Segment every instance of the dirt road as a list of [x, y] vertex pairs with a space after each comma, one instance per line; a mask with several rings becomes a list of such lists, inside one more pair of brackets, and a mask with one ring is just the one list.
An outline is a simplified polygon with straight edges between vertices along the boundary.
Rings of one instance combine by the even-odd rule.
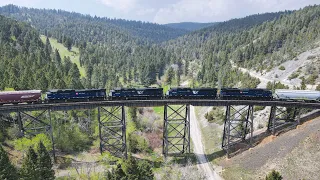
[[200, 169], [206, 174], [206, 178], [209, 180], [218, 180], [223, 179], [212, 169], [212, 165], [208, 161], [205, 154], [203, 145], [202, 140], [202, 136], [200, 128], [198, 124], [198, 121], [196, 117], [194, 107], [192, 106], [190, 106], [190, 123], [191, 129], [190, 127], [191, 138], [193, 142], [194, 146], [194, 153], [197, 157], [199, 164], [197, 165], [199, 169]]
[[[300, 54], [294, 59], [285, 62], [273, 68], [268, 72], [265, 71], [262, 73], [240, 67], [237, 66], [234, 62], [230, 60], [231, 64], [233, 68], [237, 68], [241, 71], [245, 73], [247, 73], [246, 72], [250, 74], [250, 76], [260, 79], [260, 83], [257, 88], [266, 88], [268, 82], [278, 81], [292, 89], [301, 85], [301, 81], [298, 77], [293, 79], [289, 80], [290, 75], [291, 75], [295, 72], [296, 72], [301, 68], [305, 67], [309, 64], [315, 63], [309, 59], [309, 57], [314, 56], [320, 56], [320, 47], [318, 47], [304, 52]], [[315, 86], [313, 86], [309, 84], [307, 87], [309, 89], [315, 89]], [[280, 70], [279, 68], [280, 66], [284, 66], [284, 70]]]

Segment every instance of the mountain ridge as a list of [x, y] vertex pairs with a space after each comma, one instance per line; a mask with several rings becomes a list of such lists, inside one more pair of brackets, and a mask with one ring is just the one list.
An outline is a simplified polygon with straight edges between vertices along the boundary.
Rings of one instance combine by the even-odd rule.
[[191, 22], [181, 22], [177, 23], [172, 23], [164, 24], [164, 25], [172, 28], [188, 30], [189, 31], [194, 31], [199, 30], [203, 28], [206, 28], [207, 27], [216, 25], [218, 22], [207, 23]]
[[45, 9], [41, 9], [21, 7], [16, 6], [11, 4], [12, 5], [8, 5], [0, 7], [0, 13], [7, 16], [17, 19], [17, 20], [26, 22], [38, 28], [41, 34], [45, 34], [45, 31], [50, 29], [50, 25], [38, 24], [49, 18], [54, 22], [47, 21], [51, 23], [51, 28], [56, 28], [52, 25], [61, 26], [62, 23], [68, 21], [68, 19], [74, 21], [74, 26], [76, 26], [76, 23], [80, 24], [84, 22], [92, 24], [91, 29], [97, 28], [93, 24], [99, 25], [99, 29], [108, 31], [105, 27], [110, 29], [109, 31], [118, 31], [118, 33], [122, 33], [125, 36], [130, 36], [129, 38], [141, 40], [146, 41], [152, 43], [157, 43], [172, 39], [185, 34], [189, 32], [181, 29], [176, 29], [162, 25], [154, 23], [121, 19], [116, 19], [104, 17], [100, 17], [80, 14], [80, 13], [64, 11], [65, 10]]

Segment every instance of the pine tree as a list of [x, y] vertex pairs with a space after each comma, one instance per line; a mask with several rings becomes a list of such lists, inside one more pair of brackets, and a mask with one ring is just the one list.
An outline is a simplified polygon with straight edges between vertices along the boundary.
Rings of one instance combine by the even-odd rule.
[[129, 107], [128, 110], [128, 112], [131, 117], [133, 121], [136, 121], [137, 117], [137, 107]]
[[306, 88], [305, 78], [303, 76], [301, 83], [301, 90], [305, 90]]
[[18, 179], [18, 175], [15, 167], [12, 165], [6, 152], [2, 147], [0, 143], [0, 179], [14, 180]]
[[54, 171], [52, 169], [53, 166], [51, 160], [50, 156], [48, 152], [42, 142], [40, 142], [37, 148], [38, 155], [38, 159], [37, 163], [39, 171], [39, 178], [42, 179], [51, 180], [55, 179]]
[[122, 168], [121, 164], [118, 164], [116, 169], [114, 170], [112, 174], [113, 174], [113, 178], [116, 180], [122, 180], [127, 179], [126, 176], [126, 175]]
[[55, 61], [57, 64], [61, 64], [61, 57], [59, 52], [58, 49], [55, 49]]
[[282, 177], [279, 172], [278, 172], [274, 170], [271, 171], [273, 172], [271, 172], [266, 176], [266, 180], [282, 180]]
[[75, 89], [81, 89], [82, 87], [82, 85], [80, 81], [80, 72], [76, 64], [74, 64], [76, 63], [72, 64], [71, 68], [68, 73], [68, 80], [67, 82], [68, 88]]
[[20, 178], [24, 180], [41, 180], [39, 177], [39, 172], [37, 164], [37, 155], [32, 147], [31, 146], [27, 152], [26, 156], [23, 161], [22, 166], [20, 170]]
[[48, 37], [46, 38], [45, 51], [46, 53], [48, 57], [49, 57], [52, 51], [52, 46], [51, 46], [49, 38]]
[[126, 173], [127, 177], [127, 179], [137, 180], [139, 179], [138, 168], [138, 164], [135, 158], [134, 159], [130, 153], [128, 157], [129, 158], [125, 161], [124, 165], [124, 169]]
[[154, 179], [154, 173], [153, 173], [151, 164], [146, 161], [142, 161], [138, 163], [138, 179], [141, 180], [150, 180]]
[[187, 60], [185, 61], [184, 72], [184, 76], [188, 76], [189, 70], [189, 61]]
[[176, 74], [177, 86], [180, 86], [180, 83], [181, 79], [179, 71], [176, 71]]
[[169, 85], [171, 85], [173, 79], [175, 74], [174, 73], [174, 69], [171, 67], [170, 67], [167, 72], [167, 80], [166, 80]]

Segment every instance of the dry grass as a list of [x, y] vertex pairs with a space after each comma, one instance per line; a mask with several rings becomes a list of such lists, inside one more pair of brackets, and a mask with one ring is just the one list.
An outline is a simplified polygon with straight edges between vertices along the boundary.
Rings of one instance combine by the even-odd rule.
[[226, 180], [231, 179], [264, 179], [267, 174], [274, 169], [280, 172], [284, 179], [320, 179], [320, 118], [305, 123], [299, 126], [294, 130], [285, 133], [278, 136], [269, 136], [262, 140], [260, 144], [248, 151], [246, 151], [228, 160], [221, 160], [219, 164], [223, 166], [223, 176]]

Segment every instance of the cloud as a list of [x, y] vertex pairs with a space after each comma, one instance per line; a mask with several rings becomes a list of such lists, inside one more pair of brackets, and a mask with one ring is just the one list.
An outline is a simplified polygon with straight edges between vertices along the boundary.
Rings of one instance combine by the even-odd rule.
[[287, 10], [298, 9], [311, 4], [319, 4], [319, 0], [180, 0], [177, 2], [172, 4], [168, 7], [163, 8], [159, 8], [155, 16], [153, 21], [158, 23], [179, 22], [189, 21], [204, 22], [213, 22], [229, 20], [229, 19], [242, 17], [253, 14], [268, 12], [274, 12], [283, 10]]
[[[308, 5], [320, 4], [320, 0], [0, 0], [0, 6], [10, 4], [15, 4], [20, 6], [44, 8], [53, 8], [72, 9], [72, 11], [82, 12], [93, 14], [99, 14], [100, 16], [115, 17], [121, 18], [155, 22], [161, 24], [173, 22], [184, 22], [188, 21], [199, 22], [213, 22], [229, 20], [229, 19], [242, 17], [253, 14], [268, 12], [275, 12], [285, 10], [299, 9]], [[90, 4], [90, 8], [88, 8], [88, 4]], [[68, 5], [73, 3], [73, 6]], [[77, 4], [74, 5], [75, 1]]]
[[154, 8], [148, 8], [150, 9], [146, 8], [148, 9], [141, 9], [136, 11], [137, 15], [142, 16], [148, 15], [152, 14], [156, 12], [156, 9]]
[[119, 11], [128, 12], [136, 8], [136, 6], [138, 2], [138, 0], [98, 0], [102, 3], [107, 6]]
[[19, 5], [20, 6], [30, 7], [36, 4], [42, 0], [0, 0], [0, 6], [11, 4]]

